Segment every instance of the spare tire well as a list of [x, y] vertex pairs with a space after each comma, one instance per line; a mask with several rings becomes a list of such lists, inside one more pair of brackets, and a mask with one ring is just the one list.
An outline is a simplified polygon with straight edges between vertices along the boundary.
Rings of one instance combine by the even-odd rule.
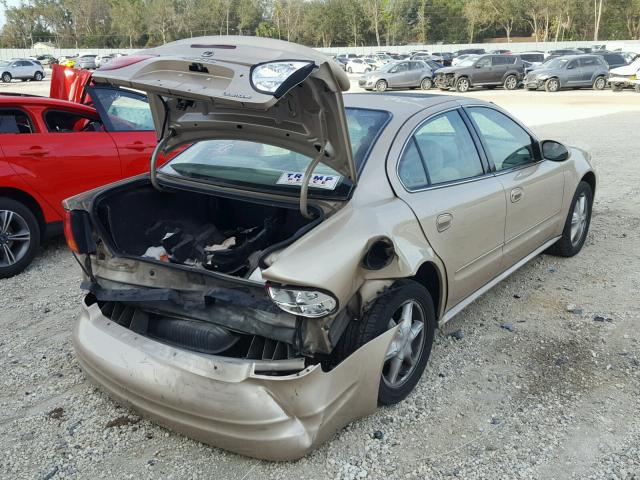
[[441, 285], [442, 280], [438, 268], [431, 262], [425, 262], [420, 267], [416, 273], [416, 275], [409, 278], [424, 286], [430, 292], [434, 305], [434, 310], [436, 315], [436, 319], [440, 318], [439, 312], [440, 310], [442, 290]]

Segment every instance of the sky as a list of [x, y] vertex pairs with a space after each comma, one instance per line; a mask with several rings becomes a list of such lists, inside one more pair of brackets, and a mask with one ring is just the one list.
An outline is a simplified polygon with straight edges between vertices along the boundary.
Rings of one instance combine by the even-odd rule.
[[[4, 7], [0, 7], [0, 27], [4, 25], [5, 19], [5, 14]], [[6, 4], [10, 7], [19, 5], [20, 1], [21, 0], [7, 0]]]

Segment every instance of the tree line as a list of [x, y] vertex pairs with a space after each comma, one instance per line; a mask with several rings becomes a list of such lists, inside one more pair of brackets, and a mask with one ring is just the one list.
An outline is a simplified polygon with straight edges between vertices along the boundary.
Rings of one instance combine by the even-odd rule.
[[206, 35], [254, 35], [283, 39], [316, 47], [450, 43], [471, 43], [497, 37], [530, 37], [538, 41], [640, 39], [640, 0], [24, 0], [17, 6], [8, 6], [5, 0], [0, 0], [5, 9], [5, 23], [0, 33], [0, 47], [27, 48], [40, 41], [50, 42], [61, 48], [135, 48], [153, 46], [181, 38]]

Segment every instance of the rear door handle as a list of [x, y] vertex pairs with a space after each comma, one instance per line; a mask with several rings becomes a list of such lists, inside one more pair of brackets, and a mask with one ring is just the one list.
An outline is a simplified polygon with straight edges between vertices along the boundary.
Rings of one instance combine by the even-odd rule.
[[453, 217], [450, 213], [445, 213], [438, 215], [438, 216], [436, 220], [436, 225], [438, 232], [442, 232], [446, 230], [450, 227], [452, 223]]
[[512, 203], [516, 203], [517, 202], [523, 197], [524, 193], [522, 189], [523, 188], [518, 187], [513, 189], [512, 188], [510, 195], [510, 199]]
[[149, 145], [145, 145], [144, 143], [140, 142], [135, 142], [131, 144], [126, 144], [124, 147], [131, 150], [142, 151], [146, 149], [152, 147]]
[[22, 151], [21, 150], [20, 154], [26, 156], [43, 156], [49, 154], [50, 152], [41, 148], [42, 147], [32, 147], [31, 149]]

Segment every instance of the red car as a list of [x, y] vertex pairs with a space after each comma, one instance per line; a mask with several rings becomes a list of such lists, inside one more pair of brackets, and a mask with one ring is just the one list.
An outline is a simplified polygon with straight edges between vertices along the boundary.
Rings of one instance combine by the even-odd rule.
[[108, 87], [86, 87], [94, 106], [49, 98], [0, 93], [0, 278], [12, 276], [24, 270], [35, 256], [42, 239], [62, 232], [63, 209], [61, 204], [62, 200], [78, 193], [147, 171], [149, 167], [149, 158], [156, 144], [156, 140], [151, 114], [146, 96], [136, 92]]

